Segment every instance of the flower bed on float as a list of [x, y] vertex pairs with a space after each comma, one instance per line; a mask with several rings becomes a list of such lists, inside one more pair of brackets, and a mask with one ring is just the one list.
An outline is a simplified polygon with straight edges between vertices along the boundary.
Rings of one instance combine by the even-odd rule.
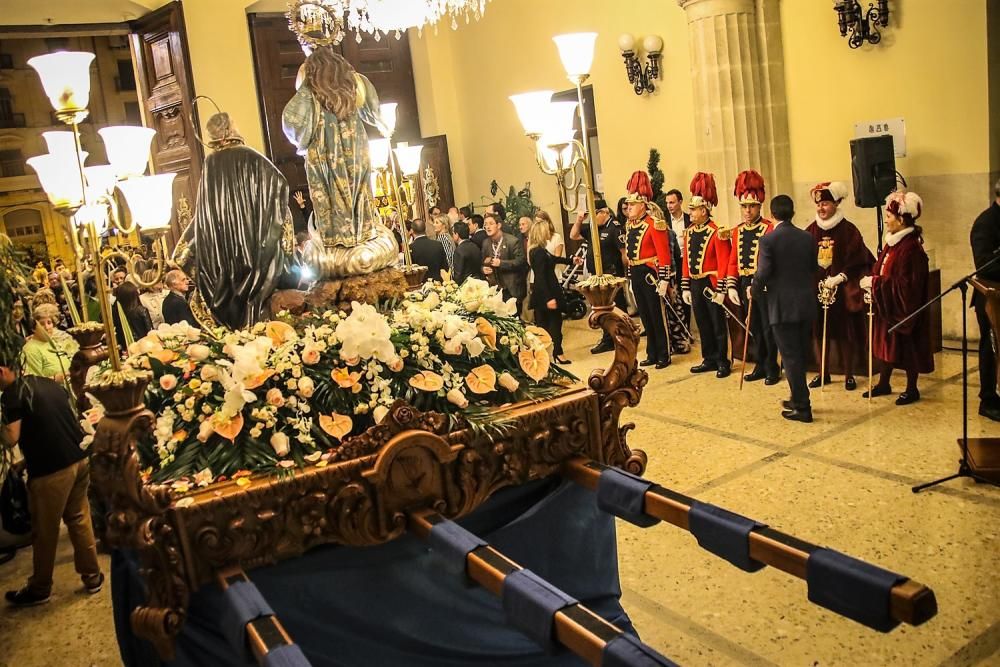
[[[448, 414], [454, 430], [468, 427], [482, 431], [501, 427], [491, 419], [491, 408], [515, 402], [551, 397], [576, 378], [550, 363], [550, 338], [542, 329], [526, 325], [514, 316], [514, 299], [505, 302], [497, 289], [475, 279], [461, 285], [429, 284], [380, 312], [372, 305], [353, 303], [351, 314], [330, 311], [298, 317], [287, 316], [240, 331], [223, 333], [217, 338], [184, 324], [162, 327], [132, 344], [126, 364], [153, 372], [146, 394], [146, 406], [157, 416], [152, 436], [138, 442], [144, 480], [169, 484], [178, 494], [228, 479], [244, 479], [257, 472], [276, 472], [355, 458], [351, 439], [383, 419], [392, 404], [401, 398], [420, 410]], [[103, 412], [99, 405], [87, 413], [84, 425], [89, 441]]]

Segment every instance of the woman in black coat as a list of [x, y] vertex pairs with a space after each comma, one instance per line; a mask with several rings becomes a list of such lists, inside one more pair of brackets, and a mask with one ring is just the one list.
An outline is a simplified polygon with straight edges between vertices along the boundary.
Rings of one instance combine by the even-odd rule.
[[534, 223], [528, 231], [528, 261], [534, 276], [533, 290], [531, 294], [529, 306], [534, 309], [535, 323], [549, 333], [553, 342], [553, 360], [557, 363], [566, 364], [571, 362], [563, 356], [562, 341], [562, 309], [565, 305], [563, 292], [555, 273], [555, 265], [560, 264], [568, 264], [568, 258], [553, 256], [546, 248], [551, 232], [547, 224]]
[[122, 312], [128, 324], [133, 340], [138, 340], [148, 334], [153, 328], [152, 322], [149, 312], [142, 304], [140, 300], [138, 287], [127, 280], [114, 290], [115, 303], [112, 307], [113, 319], [117, 340], [122, 351], [127, 349], [126, 341], [121, 319]]

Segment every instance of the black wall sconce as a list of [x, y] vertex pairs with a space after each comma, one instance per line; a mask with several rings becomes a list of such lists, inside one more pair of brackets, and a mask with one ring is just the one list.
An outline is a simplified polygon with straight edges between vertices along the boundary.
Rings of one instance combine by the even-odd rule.
[[869, 3], [867, 10], [863, 10], [862, 6], [858, 0], [834, 0], [835, 10], [838, 14], [838, 22], [841, 36], [846, 38], [850, 30], [848, 41], [850, 48], [857, 49], [865, 43], [878, 44], [881, 40], [881, 34], [878, 27], [888, 27], [889, 17], [888, 0], [878, 0], [877, 5]]
[[656, 35], [649, 35], [643, 39], [642, 46], [646, 52], [648, 61], [644, 68], [637, 53], [636, 40], [632, 34], [624, 34], [619, 37], [618, 43], [624, 59], [629, 82], [633, 87], [635, 94], [640, 96], [645, 93], [651, 93], [656, 89], [653, 81], [660, 78], [660, 71], [659, 62], [662, 55], [663, 45], [663, 39]]

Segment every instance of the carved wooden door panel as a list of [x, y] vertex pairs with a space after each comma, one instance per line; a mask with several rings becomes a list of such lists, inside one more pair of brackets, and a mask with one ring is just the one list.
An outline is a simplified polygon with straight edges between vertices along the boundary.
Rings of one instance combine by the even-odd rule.
[[420, 141], [423, 146], [421, 165], [421, 175], [422, 181], [426, 181], [426, 168], [430, 168], [436, 178], [438, 185], [437, 204], [445, 214], [451, 206], [461, 206], [465, 204], [455, 202], [447, 138], [446, 134], [425, 138]]
[[365, 75], [372, 83], [378, 93], [381, 102], [394, 102], [398, 104], [396, 130], [392, 141], [416, 143], [421, 136], [408, 34], [404, 34], [397, 40], [394, 35], [384, 36], [377, 40], [369, 33], [363, 33], [359, 43], [354, 34], [348, 34], [341, 44], [342, 53], [358, 72]]
[[284, 15], [260, 14], [250, 14], [249, 19], [257, 86], [260, 96], [260, 108], [267, 154], [289, 183], [291, 193], [297, 190], [309, 192], [302, 158], [297, 155], [295, 146], [284, 136], [282, 125], [283, 109], [296, 92], [295, 86], [298, 70], [306, 58]]
[[129, 24], [132, 32], [130, 39], [133, 57], [138, 75], [139, 96], [144, 106], [146, 124], [157, 131], [151, 150], [155, 173], [177, 173], [174, 183], [174, 213], [167, 239], [172, 246], [182, 232], [178, 220], [194, 207], [203, 158], [202, 148], [194, 134], [190, 119], [193, 117], [197, 126], [197, 116], [192, 104], [194, 96], [182, 9], [180, 2], [172, 2], [166, 6]]

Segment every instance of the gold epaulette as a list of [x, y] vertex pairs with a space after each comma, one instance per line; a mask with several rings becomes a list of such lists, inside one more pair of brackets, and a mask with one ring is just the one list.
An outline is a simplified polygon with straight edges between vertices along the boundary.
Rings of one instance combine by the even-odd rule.
[[735, 228], [720, 228], [717, 230], [718, 236], [721, 240], [730, 240], [730, 239]]
[[654, 217], [653, 222], [654, 229], [658, 231], [666, 231], [668, 228], [668, 224], [664, 219], [660, 218]]

